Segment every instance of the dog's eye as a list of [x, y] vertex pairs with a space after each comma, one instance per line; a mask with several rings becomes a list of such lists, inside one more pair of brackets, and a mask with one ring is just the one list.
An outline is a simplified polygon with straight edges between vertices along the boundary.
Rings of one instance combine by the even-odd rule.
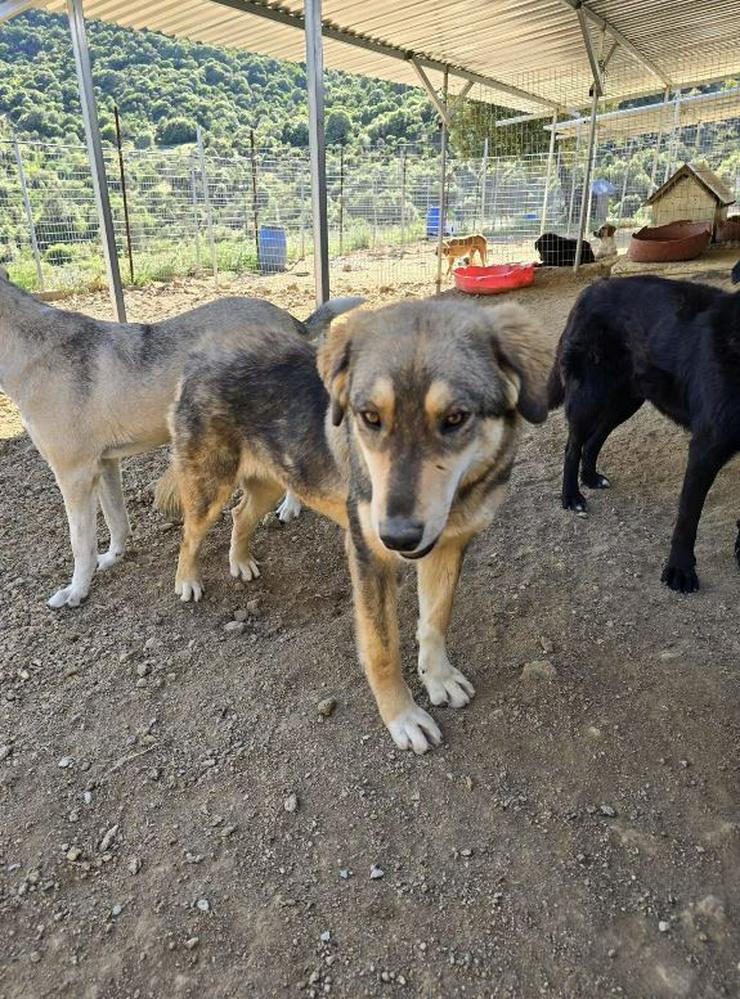
[[380, 427], [381, 423], [380, 415], [375, 410], [362, 410], [360, 414], [362, 419], [366, 426], [376, 430]]
[[459, 428], [466, 422], [470, 415], [467, 411], [461, 410], [453, 410], [446, 415], [442, 421], [441, 429], [443, 433], [453, 431]]

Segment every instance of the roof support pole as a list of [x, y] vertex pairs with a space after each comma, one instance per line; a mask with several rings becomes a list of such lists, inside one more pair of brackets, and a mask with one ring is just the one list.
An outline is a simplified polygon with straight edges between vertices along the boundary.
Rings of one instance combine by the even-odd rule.
[[115, 316], [121, 322], [127, 321], [108, 191], [108, 186], [100, 134], [82, 4], [82, 0], [67, 0], [67, 9], [77, 74], [90, 169], [104, 255], [108, 285]]
[[582, 251], [590, 194], [591, 177], [595, 143], [596, 127], [596, 119], [599, 97], [596, 87], [593, 89], [592, 104], [588, 137], [588, 144], [581, 201], [577, 242], [573, 270], [577, 274], [581, 263]]
[[[436, 293], [440, 294], [442, 279], [442, 263], [443, 259], [442, 248], [445, 231], [447, 200], [446, 177], [447, 157], [448, 121], [446, 114], [441, 117], [440, 181], [437, 256]], [[442, 102], [445, 109], [447, 109], [448, 95], [448, 85], [449, 79], [447, 70], [445, 69], [443, 79], [443, 93]]]
[[330, 292], [327, 204], [326, 159], [324, 124], [324, 85], [321, 0], [304, 0], [306, 59], [306, 71], [308, 98], [310, 163], [313, 221], [314, 253], [314, 268], [316, 301], [319, 306], [328, 300]]
[[540, 236], [545, 232], [547, 217], [547, 211], [551, 177], [554, 156], [556, 133], [557, 113], [553, 113], [551, 126], [551, 130], [545, 184], [541, 217]]
[[44, 291], [44, 279], [32, 208], [29, 196], [22, 156], [16, 132], [13, 129], [11, 138], [15, 157], [25, 214], [28, 227], [31, 248], [35, 263], [39, 290]]
[[[415, 70], [424, 90], [433, 104], [445, 128], [449, 128], [449, 118], [447, 105], [446, 88], [444, 100], [440, 98], [424, 70], [415, 56], [411, 56], [409, 60]], [[445, 80], [447, 80], [447, 70], [445, 70]], [[445, 82], [445, 89], [447, 85]]]

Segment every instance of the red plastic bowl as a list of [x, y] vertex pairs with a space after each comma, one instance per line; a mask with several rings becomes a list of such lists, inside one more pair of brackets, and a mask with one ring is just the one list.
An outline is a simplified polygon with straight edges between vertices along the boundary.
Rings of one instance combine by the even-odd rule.
[[466, 293], [480, 295], [501, 293], [533, 284], [534, 280], [534, 263], [518, 263], [513, 264], [481, 266], [467, 266], [454, 269], [454, 278], [457, 289]]

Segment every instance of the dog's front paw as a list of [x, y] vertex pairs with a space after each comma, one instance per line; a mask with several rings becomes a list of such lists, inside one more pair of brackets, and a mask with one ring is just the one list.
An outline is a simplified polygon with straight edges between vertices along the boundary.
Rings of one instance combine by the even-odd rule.
[[114, 566], [121, 560], [124, 551], [116, 550], [110, 550], [105, 553], [98, 555], [97, 562], [97, 571], [104, 571]]
[[182, 602], [199, 602], [203, 595], [203, 588], [202, 583], [198, 580], [177, 579], [175, 585], [175, 592], [180, 598]]
[[563, 509], [570, 509], [577, 513], [582, 513], [586, 512], [587, 506], [587, 501], [580, 491], [577, 490], [572, 493], [563, 493], [562, 498], [562, 503]]
[[426, 689], [431, 701], [435, 706], [442, 705], [448, 705], [454, 708], [461, 708], [468, 704], [475, 693], [474, 687], [462, 672], [453, 667], [446, 658], [433, 664], [419, 662], [419, 675]]
[[591, 489], [603, 489], [610, 488], [610, 480], [605, 476], [597, 472], [592, 473], [582, 474], [582, 484]]
[[699, 582], [695, 567], [695, 559], [691, 556], [674, 556], [672, 553], [661, 574], [661, 579], [673, 592], [690, 593], [700, 590]]
[[50, 608], [58, 609], [64, 606], [73, 607], [79, 606], [88, 594], [88, 590], [71, 585], [60, 589], [49, 599], [47, 603]]
[[287, 523], [299, 517], [302, 510], [302, 504], [293, 493], [288, 492], [278, 506], [276, 512], [281, 523]]
[[230, 553], [229, 559], [230, 563], [230, 573], [233, 578], [248, 582], [253, 580], [259, 578], [260, 574], [258, 563], [251, 557], [238, 559]]
[[410, 705], [391, 721], [387, 723], [387, 727], [397, 747], [404, 750], [411, 749], [418, 755], [425, 753], [433, 746], [439, 746], [442, 740], [442, 735], [435, 721], [431, 716], [412, 701]]

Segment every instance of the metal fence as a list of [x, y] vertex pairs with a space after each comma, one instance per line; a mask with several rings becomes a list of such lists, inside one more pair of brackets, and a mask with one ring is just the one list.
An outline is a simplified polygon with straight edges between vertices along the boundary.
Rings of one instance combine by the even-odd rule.
[[[251, 156], [218, 157], [196, 146], [123, 150], [120, 163], [116, 147], [106, 148], [106, 164], [123, 280], [137, 283], [211, 271], [307, 270], [312, 250], [310, 186], [307, 155], [302, 151], [254, 150]], [[437, 149], [406, 149], [389, 154], [381, 150], [331, 149], [328, 156], [328, 199], [332, 285], [335, 290], [386, 285], [430, 290], [436, 275], [435, 234], [440, 196], [440, 163]], [[56, 289], [101, 282], [104, 275], [90, 173], [84, 147], [11, 141], [0, 141], [0, 253], [15, 280], [30, 288]], [[486, 235], [491, 262], [536, 258], [533, 243], [544, 227], [575, 236], [585, 170], [585, 142], [577, 135], [548, 153], [503, 156], [484, 153], [475, 159], [450, 158], [447, 173], [447, 228], [458, 234], [480, 231]], [[740, 108], [738, 117], [717, 126], [683, 128], [662, 142], [654, 135], [597, 144], [589, 209], [591, 228], [608, 218], [619, 224], [622, 246], [635, 226], [648, 221], [644, 200], [684, 160], [703, 163], [719, 173], [740, 200]]]

